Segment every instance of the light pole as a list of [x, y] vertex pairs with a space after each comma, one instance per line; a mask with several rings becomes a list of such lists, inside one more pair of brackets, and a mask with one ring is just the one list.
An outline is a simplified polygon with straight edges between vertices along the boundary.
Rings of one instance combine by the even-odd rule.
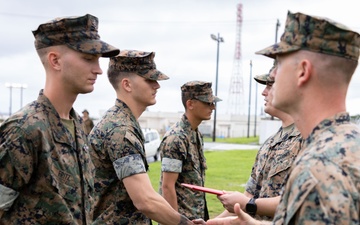
[[250, 126], [250, 117], [251, 101], [251, 88], [252, 84], [251, 86], [252, 80], [252, 62], [250, 59], [250, 75], [249, 90], [249, 98], [248, 113], [248, 123], [247, 138], [249, 138]]
[[[217, 42], [217, 55], [216, 68], [216, 72], [215, 89], [215, 96], [217, 96], [218, 80], [218, 73], [219, 55], [219, 48], [220, 42], [224, 42], [224, 40], [221, 36], [220, 38], [220, 34], [218, 32], [217, 36], [213, 34], [211, 34], [211, 38]], [[216, 108], [217, 104], [215, 101], [214, 105], [215, 103], [214, 120], [213, 135], [212, 139], [214, 143], [216, 139], [216, 116], [217, 110]]]
[[12, 89], [15, 88], [19, 88], [20, 90], [20, 107], [22, 107], [23, 101], [23, 89], [26, 89], [27, 88], [27, 84], [11, 83], [5, 83], [5, 86], [10, 89], [10, 95], [9, 112], [9, 117], [12, 113]]

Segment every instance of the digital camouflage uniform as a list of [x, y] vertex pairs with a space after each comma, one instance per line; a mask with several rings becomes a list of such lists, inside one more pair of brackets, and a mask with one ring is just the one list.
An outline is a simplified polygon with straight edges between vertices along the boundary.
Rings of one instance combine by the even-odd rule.
[[99, 123], [94, 127], [89, 136], [92, 149], [91, 154], [96, 168], [95, 185], [97, 195], [94, 216], [94, 224], [149, 224], [152, 222], [135, 207], [122, 181], [125, 178], [133, 175], [147, 172], [148, 168], [144, 148], [144, 139], [140, 125], [126, 104], [117, 98], [115, 105], [107, 111]]
[[[144, 147], [144, 137], [140, 126], [138, 122], [128, 106], [124, 102], [117, 99], [115, 105], [107, 111], [105, 115], [102, 119], [93, 129], [90, 134], [90, 141], [93, 148], [92, 154], [96, 170], [95, 184], [97, 195], [96, 206], [94, 216], [94, 224], [151, 224], [151, 220], [138, 210], [134, 205], [124, 186], [123, 179], [130, 176], [147, 172], [148, 168]], [[154, 61], [155, 53], [133, 50], [122, 50], [118, 56], [110, 58], [108, 72], [108, 79], [117, 78], [121, 72], [131, 73], [135, 76], [138, 75], [146, 79], [153, 80], [165, 80], [170, 78], [156, 69], [156, 65]]]
[[[173, 172], [179, 174], [175, 187], [177, 198], [178, 212], [190, 219], [202, 218], [207, 219], [209, 218], [206, 202], [205, 193], [191, 190], [183, 187], [180, 183], [186, 183], [200, 186], [204, 186], [205, 178], [205, 171], [207, 168], [203, 150], [203, 137], [197, 128], [193, 130], [189, 121], [185, 114], [184, 114], [179, 122], [173, 125], [165, 134], [159, 148], [162, 160], [162, 172]], [[181, 86], [182, 95], [182, 99], [188, 100], [195, 99], [207, 103], [215, 103], [222, 100], [216, 96], [214, 96], [211, 88], [212, 84], [211, 82], [196, 81], [190, 81]], [[162, 195], [162, 184], [163, 174], [161, 174], [160, 188], [160, 192]]]
[[[358, 126], [350, 123], [349, 113], [343, 112], [323, 120], [313, 130], [304, 142], [301, 153], [297, 157], [292, 167], [273, 221], [273, 224], [360, 224], [360, 153], [359, 149], [360, 143], [360, 130]], [[257, 52], [257, 53], [273, 58], [280, 54], [290, 53], [299, 50], [305, 50], [339, 57], [357, 62], [359, 57], [360, 35], [341, 24], [337, 23], [326, 18], [315, 17], [299, 13], [288, 12], [285, 29], [280, 42]]]
[[[204, 186], [205, 179], [206, 161], [203, 150], [203, 138], [198, 129], [192, 130], [189, 122], [185, 115], [183, 115], [181, 120], [172, 126], [168, 132], [164, 136], [161, 144], [159, 148], [161, 153], [162, 163], [162, 172], [172, 172], [179, 173], [179, 176], [176, 182], [175, 187], [177, 196], [178, 210], [180, 214], [184, 215], [191, 220], [197, 218], [204, 218], [206, 204], [205, 193], [191, 190], [180, 185], [182, 183], [186, 183], [200, 186]], [[162, 183], [160, 180], [160, 193], [162, 193]]]
[[64, 126], [54, 107], [41, 91], [37, 100], [29, 104], [8, 118], [0, 127], [0, 202], [6, 198], [5, 191], [11, 189], [19, 193], [12, 205], [4, 214], [0, 220], [0, 224], [12, 224], [16, 225], [23, 224], [48, 224], [67, 225], [90, 224], [92, 215], [91, 208], [93, 203], [94, 185], [94, 166], [90, 158], [89, 150], [79, 115], [72, 109], [70, 114], [74, 122], [76, 138], [72, 136], [70, 131]]
[[[75, 131], [69, 131], [66, 124], [62, 122], [56, 110], [49, 100], [41, 90], [38, 100], [26, 106], [10, 117], [1, 125], [0, 132], [0, 210], [6, 210], [0, 221], [1, 224], [30, 224], [83, 225], [92, 223], [92, 207], [94, 187], [93, 179], [94, 175], [94, 167], [90, 158], [86, 137], [79, 117], [72, 108], [70, 114], [73, 120]], [[98, 18], [86, 13], [86, 16], [57, 18], [41, 25], [36, 30], [32, 32], [35, 38], [35, 46], [37, 50], [52, 46], [63, 45], [76, 51], [88, 54], [99, 54], [104, 57], [114, 56], [120, 53], [118, 49], [100, 40], [98, 33]]]
[[297, 224], [359, 224], [360, 200], [360, 156], [359, 152], [360, 140], [360, 130], [357, 125], [350, 123], [350, 116], [346, 113], [339, 113], [333, 117], [325, 120], [315, 127], [310, 135], [304, 142], [304, 149], [298, 156], [292, 169], [276, 214], [274, 220], [274, 224], [293, 224], [295, 220]]
[[[300, 152], [302, 141], [300, 132], [296, 128], [294, 124], [292, 124], [286, 127], [286, 132], [282, 126], [277, 133], [267, 139], [261, 147], [258, 152], [253, 166], [251, 175], [246, 185], [245, 190], [256, 198], [266, 198], [280, 196], [282, 188], [285, 185], [287, 176], [289, 172], [290, 168], [299, 152]], [[257, 215], [256, 218], [269, 220], [270, 218], [265, 216], [261, 217]]]

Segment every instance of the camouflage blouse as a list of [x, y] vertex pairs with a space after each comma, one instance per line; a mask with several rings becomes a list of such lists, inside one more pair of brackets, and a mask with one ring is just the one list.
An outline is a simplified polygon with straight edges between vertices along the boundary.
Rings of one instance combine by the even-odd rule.
[[[193, 191], [182, 186], [181, 183], [185, 183], [204, 186], [206, 165], [206, 160], [203, 151], [203, 138], [201, 134], [198, 130], [192, 130], [189, 122], [186, 116], [183, 115], [182, 119], [171, 127], [164, 136], [159, 148], [160, 148], [162, 161], [162, 172], [172, 172], [179, 173], [175, 186], [177, 197], [178, 209], [179, 213], [184, 215], [191, 220], [197, 218], [204, 218], [204, 214], [206, 206], [205, 194], [203, 192]], [[160, 193], [162, 193], [161, 187], [162, 183], [160, 180]]]
[[[246, 185], [245, 190], [256, 198], [266, 198], [279, 196], [284, 185], [291, 166], [293, 163], [300, 150], [302, 142], [301, 134], [297, 129], [294, 124], [292, 124], [285, 128], [281, 127], [276, 134], [267, 139], [258, 152], [253, 166], [251, 175]], [[267, 220], [272, 219], [267, 217], [261, 217]]]
[[290, 175], [283, 194], [274, 219], [274, 224], [359, 224], [360, 200], [360, 130], [358, 126], [350, 122], [350, 117], [348, 113], [339, 113], [330, 118], [324, 120], [314, 128], [312, 132], [305, 141], [302, 152], [298, 156], [291, 169]]
[[29, 104], [8, 118], [0, 127], [0, 196], [3, 189], [13, 190], [20, 193], [12, 205], [4, 214], [0, 220], [0, 224], [49, 224], [70, 225], [91, 224], [94, 186], [93, 180], [94, 174], [94, 166], [91, 161], [88, 146], [79, 115], [72, 109], [70, 113], [75, 127], [75, 138], [63, 124], [57, 112], [49, 100], [45, 97], [42, 90], [37, 100]]
[[139, 211], [134, 205], [122, 181], [125, 178], [133, 175], [147, 172], [148, 166], [145, 155], [144, 146], [144, 138], [139, 124], [128, 106], [123, 102], [117, 99], [115, 105], [107, 111], [101, 120], [92, 130], [89, 137], [92, 148], [91, 154], [96, 168], [95, 184], [96, 192], [96, 205], [94, 213], [94, 224], [150, 224], [152, 221]]

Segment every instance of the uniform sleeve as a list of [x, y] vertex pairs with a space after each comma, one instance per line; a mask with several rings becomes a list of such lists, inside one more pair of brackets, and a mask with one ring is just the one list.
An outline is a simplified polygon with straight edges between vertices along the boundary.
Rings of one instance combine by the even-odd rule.
[[258, 152], [254, 162], [250, 176], [246, 184], [245, 188], [246, 192], [250, 193], [251, 195], [255, 196], [257, 195], [259, 191], [257, 189], [258, 179], [257, 175], [258, 167], [262, 165], [259, 165], [260, 161], [259, 159], [261, 154], [263, 150], [261, 148]]
[[143, 145], [135, 135], [131, 132], [125, 129], [118, 127], [113, 129], [106, 138], [105, 146], [104, 146], [110, 159], [113, 163], [114, 168], [119, 179], [121, 180], [126, 177], [141, 173], [146, 173], [145, 163], [143, 158], [144, 152]]
[[161, 153], [162, 163], [162, 164], [161, 168], [162, 172], [173, 172], [180, 173], [182, 172], [182, 168], [183, 162], [186, 158], [187, 152], [187, 148], [185, 142], [185, 140], [180, 137], [176, 135], [170, 135], [165, 138], [160, 145], [159, 149]]
[[289, 178], [286, 190], [287, 200], [286, 219], [285, 224], [289, 224], [293, 220], [297, 221], [297, 224], [352, 224], [353, 212], [358, 212], [359, 195], [356, 188], [352, 182], [348, 179], [347, 174], [336, 165], [329, 161], [316, 159], [307, 160], [306, 166], [299, 166], [294, 170]]
[[32, 149], [32, 144], [31, 140], [26, 140], [26, 135], [23, 130], [17, 127], [10, 127], [6, 128], [3, 124], [0, 131], [1, 135], [0, 141], [0, 183], [1, 187], [0, 190], [0, 194], [1, 198], [0, 203], [4, 208], [17, 197], [17, 191], [30, 181], [33, 171], [33, 166], [34, 162], [33, 153], [30, 149]]

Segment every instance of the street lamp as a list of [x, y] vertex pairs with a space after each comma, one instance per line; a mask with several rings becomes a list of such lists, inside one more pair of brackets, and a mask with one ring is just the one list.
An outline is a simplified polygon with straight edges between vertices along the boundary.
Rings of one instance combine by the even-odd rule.
[[[216, 68], [216, 72], [215, 89], [215, 96], [217, 96], [218, 80], [218, 73], [219, 55], [219, 48], [220, 42], [224, 42], [224, 40], [221, 36], [220, 38], [220, 34], [218, 32], [217, 36], [213, 34], [211, 34], [211, 38], [217, 42], [217, 55]], [[214, 120], [213, 135], [212, 139], [214, 143], [216, 139], [216, 116], [217, 108], [216, 110], [217, 103], [215, 102]]]
[[23, 101], [23, 89], [26, 89], [27, 88], [27, 84], [11, 83], [5, 83], [5, 85], [8, 89], [9, 87], [10, 93], [10, 98], [9, 113], [9, 117], [12, 113], [12, 89], [15, 88], [19, 88], [20, 90], [20, 107], [22, 107]]

